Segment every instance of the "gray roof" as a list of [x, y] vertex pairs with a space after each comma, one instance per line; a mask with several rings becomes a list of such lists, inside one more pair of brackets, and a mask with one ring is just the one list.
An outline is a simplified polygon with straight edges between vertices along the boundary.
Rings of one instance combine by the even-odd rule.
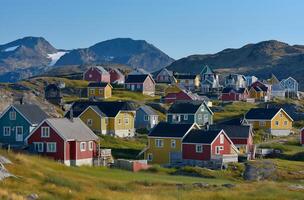
[[14, 104], [13, 107], [18, 111], [32, 124], [38, 124], [44, 120], [44, 119], [48, 118], [48, 115], [38, 106], [34, 104]]
[[49, 125], [53, 127], [64, 139], [69, 140], [83, 141], [98, 140], [98, 136], [96, 136], [92, 130], [83, 123], [81, 119], [77, 118], [75, 118], [72, 120], [65, 118], [50, 118], [46, 119], [46, 121]]
[[109, 74], [107, 70], [106, 70], [101, 66], [96, 66], [96, 67], [100, 72], [105, 74]]
[[142, 109], [147, 115], [158, 115], [151, 107], [144, 105], [142, 106], [138, 109]]
[[242, 138], [247, 139], [250, 135], [252, 130], [251, 129], [250, 125], [230, 125], [219, 124], [215, 125], [211, 125], [210, 128], [212, 130], [222, 130], [222, 128], [225, 132], [231, 139], [236, 138]]

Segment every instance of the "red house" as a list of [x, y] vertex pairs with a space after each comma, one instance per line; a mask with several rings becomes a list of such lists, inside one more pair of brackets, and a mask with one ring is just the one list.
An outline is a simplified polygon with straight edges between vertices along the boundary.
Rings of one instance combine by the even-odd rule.
[[104, 82], [109, 83], [110, 81], [110, 76], [109, 72], [104, 69], [103, 67], [99, 66], [93, 66], [95, 67], [90, 67], [89, 69], [85, 71], [83, 75], [83, 79], [90, 82]]
[[206, 130], [200, 129], [198, 130], [191, 130], [183, 140], [182, 145], [183, 152], [182, 153], [183, 159], [185, 162], [197, 165], [205, 161], [222, 161], [223, 163], [234, 162], [238, 162], [238, 154], [237, 156], [238, 151], [233, 143], [227, 135], [224, 130]]
[[114, 68], [110, 68], [112, 69], [109, 69], [110, 78], [110, 82], [116, 84], [124, 84], [125, 80], [125, 77], [118, 69]]
[[167, 103], [174, 103], [175, 101], [182, 100], [192, 100], [192, 98], [188, 93], [184, 91], [179, 91], [181, 92], [173, 93], [168, 93], [164, 98], [164, 102]]
[[249, 125], [244, 125], [219, 124], [210, 126], [211, 131], [212, 130], [219, 130], [223, 129], [228, 136], [231, 140], [238, 150], [240, 155], [246, 156], [248, 160], [254, 158], [254, 153], [253, 134], [252, 127]]
[[300, 143], [303, 147], [304, 145], [304, 128], [302, 128], [300, 134]]
[[48, 118], [41, 123], [26, 139], [29, 146], [29, 150], [32, 152], [50, 157], [65, 164], [69, 166], [92, 165], [94, 157], [97, 155], [97, 145], [98, 137], [83, 123], [81, 119], [77, 118], [72, 119], [64, 118]]
[[242, 88], [236, 89], [229, 87], [227, 87], [223, 89], [220, 99], [223, 101], [242, 101], [247, 99], [249, 94], [248, 89], [246, 88]]

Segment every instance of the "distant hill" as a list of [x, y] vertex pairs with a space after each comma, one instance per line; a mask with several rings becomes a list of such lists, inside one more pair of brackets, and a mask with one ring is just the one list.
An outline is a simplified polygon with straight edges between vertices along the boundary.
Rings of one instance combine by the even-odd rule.
[[55, 65], [63, 66], [66, 65], [80, 65], [85, 64], [108, 63], [115, 63], [122, 64], [134, 67], [139, 67], [151, 72], [159, 69], [165, 67], [173, 62], [174, 60], [157, 48], [143, 40], [135, 40], [128, 38], [118, 38], [98, 43], [88, 48], [80, 49], [76, 49], [71, 51], [63, 56], [57, 61]]
[[261, 78], [268, 78], [272, 72], [280, 79], [285, 78], [288, 76], [292, 76], [300, 82], [301, 89], [304, 89], [304, 45], [294, 45], [292, 46], [288, 44], [274, 40], [270, 40], [254, 44], [249, 44], [237, 49], [226, 49], [215, 54], [197, 55], [193, 55], [177, 60], [166, 68], [179, 72], [186, 72], [197, 73], [201, 71], [203, 66], [207, 64], [220, 71], [225, 72], [242, 73], [255, 75]]

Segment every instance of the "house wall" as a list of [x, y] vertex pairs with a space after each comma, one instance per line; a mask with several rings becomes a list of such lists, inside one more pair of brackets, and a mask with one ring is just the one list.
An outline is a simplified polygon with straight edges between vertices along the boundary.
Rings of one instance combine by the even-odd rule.
[[155, 81], [161, 83], [171, 83], [171, 77], [166, 70], [163, 70], [156, 76]]
[[178, 100], [191, 100], [191, 99], [187, 94], [182, 91], [181, 91], [177, 93], [168, 93], [166, 97], [165, 98], [165, 103], [173, 103]]
[[155, 84], [152, 79], [151, 77], [147, 77], [143, 84], [143, 94], [152, 95], [156, 94], [155, 93]]
[[[11, 107], [0, 119], [0, 143], [7, 144], [15, 146], [19, 146], [24, 144], [24, 139], [30, 134], [30, 130], [31, 124], [21, 115], [13, 108]], [[22, 126], [23, 128], [23, 140], [21, 141], [16, 141], [16, 126]], [[11, 131], [11, 132], [10, 136], [4, 136], [4, 127], [10, 127]], [[9, 112], [11, 112], [12, 111], [16, 111], [16, 120], [10, 120], [9, 116]]]
[[[64, 156], [65, 152], [64, 147], [65, 142], [48, 124], [44, 122], [40, 127], [36, 129], [33, 133], [28, 139], [27, 143], [29, 144], [31, 150], [38, 154], [39, 154], [50, 157], [56, 160], [64, 161]], [[44, 152], [38, 152], [34, 151], [34, 142], [43, 142], [44, 144]], [[50, 137], [46, 138], [42, 138], [41, 135], [41, 127], [50, 127]], [[47, 148], [47, 142], [55, 142], [56, 144], [56, 152], [52, 153], [50, 152], [46, 152]]]
[[94, 82], [101, 82], [102, 78], [102, 76], [99, 71], [95, 68], [91, 68], [85, 72], [83, 76], [84, 76], [83, 79], [87, 81]]
[[210, 160], [211, 150], [210, 145], [203, 145], [203, 151], [201, 153], [197, 153], [196, 150], [196, 144], [183, 144], [183, 159], [190, 160]]
[[[271, 129], [276, 130], [291, 130], [292, 128], [292, 122], [287, 116], [284, 112], [280, 111], [274, 118], [271, 122]], [[279, 126], [275, 125], [276, 120], [277, 121], [279, 122]], [[284, 121], [287, 121], [287, 125], [284, 125]], [[282, 114], [282, 117], [279, 115]]]
[[[178, 114], [168, 113], [167, 116], [167, 121], [170, 123], [176, 123], [189, 124], [193, 124], [195, 121], [195, 114]], [[180, 117], [180, 121], [177, 121], [179, 122], [173, 120], [173, 116], [175, 115], [179, 115]], [[185, 119], [185, 115], [189, 116], [188, 117], [188, 119]]]
[[[107, 133], [120, 137], [123, 137], [134, 136], [135, 130], [135, 113], [122, 111], [114, 118], [108, 118]], [[129, 122], [127, 123], [125, 123], [125, 119], [127, 118]]]
[[[105, 120], [107, 120], [104, 117], [102, 118], [93, 110], [90, 108], [88, 108], [80, 117], [80, 118], [91, 130], [97, 134], [100, 134], [105, 132], [107, 128]], [[92, 126], [87, 125], [88, 119], [92, 119]]]
[[240, 94], [234, 93], [222, 93], [221, 100], [224, 101], [238, 101], [240, 100], [239, 95]]
[[123, 84], [125, 80], [124, 76], [122, 76], [119, 74], [114, 70], [111, 70], [109, 71], [110, 75], [110, 82], [112, 83], [117, 82], [119, 84]]
[[304, 145], [304, 130], [302, 130], [300, 136], [300, 144]]
[[[151, 161], [147, 161], [151, 164], [169, 164], [170, 162], [170, 152], [181, 152], [181, 139], [177, 138], [148, 138], [148, 149], [145, 153], [145, 158], [146, 160], [148, 158], [148, 154], [152, 154], [153, 158], [153, 160]], [[164, 142], [164, 146], [161, 148], [156, 147], [155, 139], [162, 139]], [[176, 142], [176, 147], [174, 148], [171, 147], [171, 140], [175, 140]]]
[[[112, 89], [109, 85], [104, 88], [100, 87], [88, 87], [88, 95], [89, 99], [91, 97], [104, 98], [102, 99], [110, 98], [112, 94]], [[93, 90], [93, 93], [90, 92]]]
[[[224, 142], [223, 144], [220, 144], [220, 136], [219, 134], [213, 143], [211, 147], [211, 151], [212, 155], [215, 155], [216, 150], [216, 146], [223, 146], [224, 148], [221, 152], [220, 150], [220, 155], [227, 154], [231, 154], [232, 152], [231, 148], [231, 144], [227, 137], [225, 135]], [[223, 134], [222, 132], [221, 134]]]

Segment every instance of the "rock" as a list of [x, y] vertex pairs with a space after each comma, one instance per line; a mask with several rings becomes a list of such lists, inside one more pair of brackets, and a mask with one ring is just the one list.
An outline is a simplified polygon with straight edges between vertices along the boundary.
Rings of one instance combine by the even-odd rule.
[[204, 188], [208, 188], [209, 186], [209, 184], [207, 183], [193, 183], [192, 185], [193, 187]]
[[5, 157], [4, 156], [0, 156], [0, 163], [5, 164], [11, 164], [11, 161]]
[[300, 190], [304, 190], [304, 186], [302, 185], [290, 185], [288, 188], [291, 190], [295, 190], [299, 191]]
[[226, 183], [228, 184], [222, 184], [222, 186], [228, 188], [233, 188], [237, 186], [234, 184]]
[[35, 200], [39, 198], [40, 197], [36, 194], [31, 194], [27, 196], [26, 199], [29, 200]]
[[271, 161], [267, 160], [265, 160], [261, 161], [249, 162], [245, 164], [245, 170], [243, 176], [244, 179], [247, 180], [253, 181], [268, 180], [273, 180], [277, 179], [276, 168], [275, 164]]

